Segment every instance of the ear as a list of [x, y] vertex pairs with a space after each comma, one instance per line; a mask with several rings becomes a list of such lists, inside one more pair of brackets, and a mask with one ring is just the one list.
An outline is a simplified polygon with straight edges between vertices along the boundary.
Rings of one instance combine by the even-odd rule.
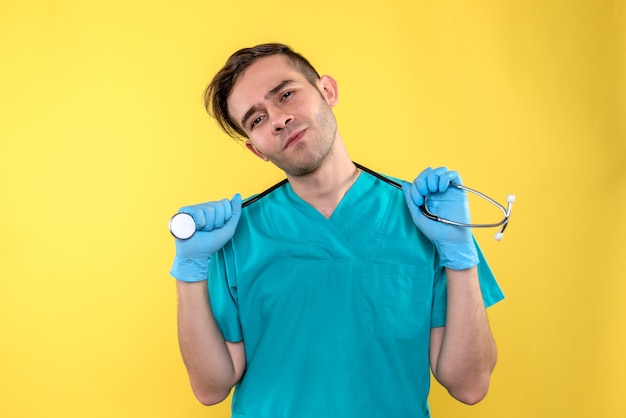
[[320, 78], [319, 82], [319, 86], [320, 90], [328, 103], [331, 107], [335, 106], [338, 102], [338, 88], [337, 83], [335, 79], [328, 75], [325, 75]]
[[248, 149], [255, 155], [261, 159], [266, 162], [268, 161], [268, 158], [262, 153], [249, 141], [248, 140], [245, 144]]

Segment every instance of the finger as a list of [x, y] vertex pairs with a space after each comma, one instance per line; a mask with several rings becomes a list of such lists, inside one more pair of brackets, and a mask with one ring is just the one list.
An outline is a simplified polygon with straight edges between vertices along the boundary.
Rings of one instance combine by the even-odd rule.
[[452, 178], [451, 179], [451, 184], [453, 184], [462, 185], [463, 183], [461, 177], [459, 173], [455, 171], [451, 171], [454, 173], [454, 177]]
[[208, 204], [203, 206], [204, 225], [198, 225], [198, 229], [209, 232], [213, 230], [214, 228], [216, 213], [215, 209], [212, 204]]
[[232, 208], [230, 200], [226, 199], [224, 199], [220, 201], [220, 202], [223, 207], [224, 211], [224, 223], [228, 222], [232, 215]]
[[421, 191], [415, 186], [411, 188], [411, 195], [414, 202], [416, 206], [422, 206], [425, 202], [425, 197], [426, 195], [421, 193]]
[[206, 218], [204, 210], [201, 205], [196, 205], [192, 206], [186, 206], [179, 209], [179, 212], [186, 213], [192, 216], [195, 222], [197, 230], [201, 230], [205, 227], [206, 223]]
[[440, 176], [439, 183], [439, 192], [443, 192], [447, 191], [447, 190], [451, 184], [455, 184], [458, 182], [459, 176], [457, 172], [455, 171], [447, 171]]
[[215, 216], [213, 225], [215, 229], [223, 227], [225, 222], [225, 207], [223, 199], [222, 201], [216, 202], [215, 202], [213, 207], [215, 211]]
[[413, 183], [421, 195], [425, 196], [429, 194], [428, 181], [428, 176], [433, 170], [432, 168], [428, 167], [421, 172], [418, 176]]
[[402, 182], [402, 187], [407, 204], [412, 204], [417, 206], [421, 206], [424, 202], [424, 198], [419, 192], [415, 184], [415, 183]]
[[444, 167], [440, 167], [433, 170], [428, 176], [428, 188], [431, 193], [435, 193], [440, 192], [440, 179], [448, 170]]

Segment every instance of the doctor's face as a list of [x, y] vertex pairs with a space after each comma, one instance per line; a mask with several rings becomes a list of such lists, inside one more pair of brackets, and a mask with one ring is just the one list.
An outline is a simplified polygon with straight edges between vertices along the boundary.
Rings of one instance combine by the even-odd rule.
[[337, 90], [335, 81], [331, 77], [323, 76], [313, 86], [303, 75], [290, 65], [286, 57], [281, 54], [260, 59], [249, 67], [236, 82], [227, 101], [230, 118], [248, 134], [247, 148], [264, 160], [271, 162], [291, 176], [302, 176], [314, 171], [332, 151], [337, 134], [337, 123], [331, 108], [337, 103]]

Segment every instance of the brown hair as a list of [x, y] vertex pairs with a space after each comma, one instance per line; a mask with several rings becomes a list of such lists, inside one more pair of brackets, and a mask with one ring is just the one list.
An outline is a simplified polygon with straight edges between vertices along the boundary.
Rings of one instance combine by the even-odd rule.
[[216, 74], [206, 89], [204, 95], [204, 105], [207, 111], [217, 122], [222, 129], [230, 136], [236, 139], [240, 137], [248, 138], [243, 129], [228, 115], [227, 100], [238, 78], [258, 59], [274, 55], [281, 54], [286, 57], [290, 65], [300, 73], [314, 86], [320, 77], [318, 73], [308, 60], [287, 45], [278, 43], [267, 43], [248, 48], [240, 49], [230, 56], [223, 68]]

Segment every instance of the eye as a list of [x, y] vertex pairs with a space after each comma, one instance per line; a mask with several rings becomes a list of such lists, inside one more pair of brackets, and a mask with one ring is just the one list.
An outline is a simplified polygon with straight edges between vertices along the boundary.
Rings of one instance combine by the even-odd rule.
[[253, 118], [251, 123], [250, 125], [250, 129], [252, 129], [256, 127], [263, 119], [263, 117], [261, 116], [257, 116], [259, 117]]
[[293, 91], [285, 91], [281, 97], [281, 101], [283, 101], [287, 99], [292, 96], [295, 92]]

